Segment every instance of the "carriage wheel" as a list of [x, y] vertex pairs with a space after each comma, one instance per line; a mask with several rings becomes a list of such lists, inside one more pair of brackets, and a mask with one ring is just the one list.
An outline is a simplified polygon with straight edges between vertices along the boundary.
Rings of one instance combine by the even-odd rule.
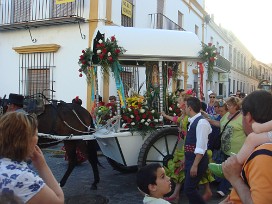
[[113, 168], [113, 169], [123, 173], [129, 173], [136, 172], [138, 168], [137, 166], [129, 166], [129, 167], [119, 163], [112, 159], [108, 157], [106, 157], [108, 162]]
[[149, 136], [141, 147], [138, 159], [138, 166], [141, 167], [147, 165], [147, 164], [157, 162], [164, 166], [167, 166], [169, 160], [173, 159], [173, 155], [177, 147], [179, 147], [183, 144], [183, 140], [179, 142], [178, 141], [178, 128], [176, 127], [170, 127], [168, 128], [163, 128], [155, 132], [154, 132]]

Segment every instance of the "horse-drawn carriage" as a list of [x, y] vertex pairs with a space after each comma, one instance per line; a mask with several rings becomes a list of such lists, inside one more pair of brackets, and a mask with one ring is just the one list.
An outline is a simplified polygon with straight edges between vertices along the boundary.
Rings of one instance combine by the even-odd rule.
[[[123, 171], [135, 171], [138, 166], [143, 166], [150, 162], [159, 162], [166, 166], [169, 160], [173, 158], [174, 150], [183, 143], [178, 141], [178, 128], [170, 125], [163, 125], [157, 126], [155, 131], [144, 136], [137, 131], [133, 133], [127, 129], [120, 127], [120, 100], [118, 91], [117, 98], [117, 110], [118, 115], [109, 120], [106, 125], [95, 129], [90, 115], [85, 109], [80, 106], [68, 103], [50, 103], [46, 105], [43, 113], [38, 117], [40, 138], [48, 138], [57, 142], [64, 141], [65, 148], [68, 154], [69, 162], [68, 168], [60, 183], [63, 186], [76, 164], [76, 146], [79, 145], [83, 146], [94, 171], [94, 182], [92, 187], [96, 189], [96, 185], [99, 181], [99, 175], [97, 166], [98, 162], [95, 145], [95, 141], [97, 141], [103, 154], [107, 157], [109, 162], [116, 170]], [[105, 39], [113, 35], [126, 50], [124, 54], [120, 55], [119, 59], [121, 63], [138, 65], [142, 68], [147, 70], [149, 67], [144, 65], [149, 63], [156, 65], [158, 69], [156, 82], [157, 86], [159, 99], [156, 103], [158, 112], [164, 110], [164, 102], [167, 77], [162, 75], [167, 69], [168, 63], [175, 63], [180, 66], [187, 66], [187, 62], [196, 63], [199, 59], [199, 52], [201, 49], [201, 43], [196, 35], [191, 32], [148, 29], [128, 28], [112, 26], [103, 26], [97, 28], [95, 34], [100, 32]], [[146, 82], [148, 90], [149, 82]], [[98, 97], [98, 90], [95, 91]]]
[[[129, 28], [110, 26], [98, 27], [96, 31], [102, 33], [104, 38], [109, 38], [113, 36], [118, 39], [118, 43], [128, 50], [118, 58], [127, 64], [151, 64], [158, 66], [158, 78], [159, 100], [157, 108], [160, 111], [164, 110], [165, 100], [165, 90], [168, 83], [164, 83], [168, 78], [163, 74], [167, 68], [168, 63], [177, 63], [187, 67], [187, 62], [195, 63], [199, 60], [199, 52], [201, 49], [201, 43], [195, 34], [188, 32], [148, 29]], [[109, 162], [116, 169], [121, 171], [132, 170], [139, 166], [143, 166], [150, 162], [159, 162], [166, 166], [169, 159], [173, 158], [174, 152], [178, 144], [181, 145], [178, 141], [178, 128], [167, 125], [161, 125], [157, 130], [144, 137], [138, 132], [132, 133], [119, 127], [109, 131], [105, 130], [101, 130], [93, 133], [104, 155], [109, 158]], [[146, 81], [147, 89], [150, 82]], [[142, 68], [148, 69], [150, 65]]]

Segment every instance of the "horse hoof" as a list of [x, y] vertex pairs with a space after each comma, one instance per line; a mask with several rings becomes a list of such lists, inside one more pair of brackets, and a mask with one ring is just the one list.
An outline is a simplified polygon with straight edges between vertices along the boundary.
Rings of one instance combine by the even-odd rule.
[[97, 190], [97, 185], [96, 184], [92, 184], [91, 188], [89, 189], [93, 190]]

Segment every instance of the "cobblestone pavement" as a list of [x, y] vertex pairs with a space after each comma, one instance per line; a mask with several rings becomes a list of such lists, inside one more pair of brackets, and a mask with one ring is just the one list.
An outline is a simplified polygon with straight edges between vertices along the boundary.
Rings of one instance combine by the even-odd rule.
[[[88, 162], [85, 162], [80, 165], [76, 166], [74, 170], [68, 179], [66, 184], [63, 188], [65, 196], [66, 204], [107, 204], [105, 203], [114, 204], [138, 204], [142, 203], [143, 196], [138, 192], [136, 187], [135, 180], [135, 173], [121, 173], [113, 169], [108, 163], [104, 156], [99, 156], [99, 160], [104, 168], [99, 167], [101, 180], [98, 186], [98, 190], [90, 190], [90, 187], [93, 180], [93, 176], [91, 166]], [[47, 161], [54, 175], [59, 182], [66, 170], [67, 166], [67, 162], [64, 160], [63, 155], [64, 154], [59, 151], [61, 147], [57, 146], [52, 148], [43, 150]], [[216, 190], [213, 185], [212, 188], [214, 195], [208, 203], [213, 204], [218, 203], [223, 199], [216, 196]], [[189, 200], [187, 200], [184, 195], [179, 203], [183, 204], [187, 204]]]

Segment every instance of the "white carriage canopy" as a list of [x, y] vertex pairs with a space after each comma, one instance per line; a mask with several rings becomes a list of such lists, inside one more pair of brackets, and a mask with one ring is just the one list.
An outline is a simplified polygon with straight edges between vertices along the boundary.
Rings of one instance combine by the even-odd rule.
[[124, 54], [119, 56], [119, 60], [126, 60], [149, 61], [174, 61], [189, 60], [193, 61], [195, 60], [200, 61], [199, 55], [199, 51], [202, 49], [201, 42], [197, 36], [193, 32], [156, 29], [141, 28], [129, 27], [107, 26], [99, 26], [95, 31], [93, 39], [94, 39], [98, 31], [102, 34], [104, 34], [105, 39], [115, 35], [119, 45], [127, 50]]

